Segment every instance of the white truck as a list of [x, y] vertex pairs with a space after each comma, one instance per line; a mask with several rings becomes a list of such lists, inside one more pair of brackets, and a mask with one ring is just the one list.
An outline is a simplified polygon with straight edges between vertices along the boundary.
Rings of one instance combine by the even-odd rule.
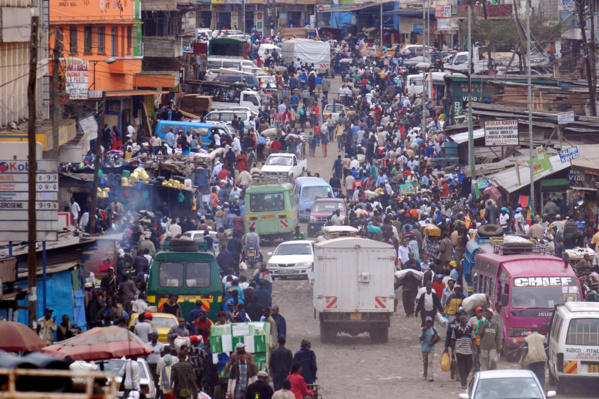
[[282, 58], [285, 64], [289, 66], [292, 62], [295, 66], [298, 59], [305, 64], [314, 64], [317, 73], [329, 76], [334, 76], [331, 67], [331, 54], [330, 45], [328, 42], [318, 41], [310, 39], [292, 39], [283, 42], [282, 47]]
[[[239, 93], [239, 99], [230, 97], [224, 98], [213, 97], [212, 110], [236, 109], [240, 108], [247, 108], [256, 113], [257, 114], [259, 112], [262, 101], [260, 94], [256, 91], [248, 90], [244, 90]], [[228, 101], [221, 101], [225, 99]]]
[[313, 302], [315, 313], [320, 322], [320, 336], [323, 343], [334, 342], [337, 332], [345, 332], [353, 336], [368, 331], [373, 343], [386, 343], [388, 339], [388, 331], [390, 324], [390, 317], [394, 310], [394, 290], [395, 252], [392, 245], [373, 240], [353, 237], [345, 237], [322, 241], [315, 244]]
[[[450, 62], [444, 64], [444, 68], [448, 68], [454, 71], [462, 71], [467, 72], [469, 69], [469, 61], [470, 55], [468, 51], [462, 52], [457, 52], [453, 57]], [[477, 47], [473, 47], [474, 59], [473, 63], [474, 73], [477, 74], [484, 71], [488, 69], [488, 59], [479, 59], [479, 50]]]
[[295, 178], [301, 176], [307, 169], [307, 159], [298, 159], [295, 154], [287, 153], [275, 153], [270, 155], [269, 155], [261, 169], [262, 176], [269, 178], [278, 178], [289, 179], [290, 182], [293, 182]]

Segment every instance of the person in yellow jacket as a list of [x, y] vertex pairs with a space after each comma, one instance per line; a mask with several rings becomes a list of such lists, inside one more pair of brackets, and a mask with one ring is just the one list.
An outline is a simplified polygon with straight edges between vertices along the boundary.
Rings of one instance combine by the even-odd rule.
[[454, 293], [448, 298], [443, 312], [448, 318], [451, 323], [455, 319], [457, 310], [461, 307], [464, 297], [461, 285], [456, 284], [454, 287]]

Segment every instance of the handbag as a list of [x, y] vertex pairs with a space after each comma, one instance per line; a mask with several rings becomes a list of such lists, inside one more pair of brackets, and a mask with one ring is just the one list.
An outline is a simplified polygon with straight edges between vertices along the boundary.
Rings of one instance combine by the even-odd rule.
[[444, 352], [440, 357], [441, 369], [446, 372], [451, 370], [451, 361], [450, 356], [448, 352]]

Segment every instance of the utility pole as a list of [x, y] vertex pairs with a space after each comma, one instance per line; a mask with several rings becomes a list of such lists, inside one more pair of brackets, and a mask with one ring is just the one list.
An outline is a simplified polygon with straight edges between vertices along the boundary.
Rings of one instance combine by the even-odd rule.
[[468, 46], [469, 58], [468, 56], [469, 68], [467, 77], [468, 93], [468, 140], [469, 162], [471, 177], [471, 182], [473, 188], [476, 177], [475, 168], [474, 139], [473, 132], [472, 107], [472, 91], [471, 76], [473, 72], [473, 62], [472, 39], [471, 24], [472, 26], [472, 2], [467, 6], [468, 14]]
[[531, 209], [534, 213], [535, 201], [534, 176], [533, 161], [533, 150], [534, 152], [533, 143], [532, 110], [532, 95], [531, 72], [531, 39], [530, 24], [531, 4], [531, 0], [527, 0], [527, 7], [526, 17], [527, 21], [526, 37], [527, 45], [527, 64], [528, 106], [528, 123], [529, 145], [529, 159], [530, 181], [530, 191]]
[[97, 200], [98, 196], [99, 176], [99, 171], [102, 166], [100, 160], [103, 154], [102, 151], [101, 138], [103, 134], [106, 104], [106, 99], [105, 94], [103, 91], [101, 105], [101, 113], [98, 122], [98, 136], [96, 148], [96, 152], [94, 162], [94, 175], [93, 186], [91, 196], [91, 208], [89, 212], [90, 234], [94, 234], [96, 226]]
[[576, 0], [576, 10], [581, 32], [583, 48], [585, 52], [585, 60], [587, 84], [589, 91], [589, 104], [591, 116], [597, 116], [596, 100], [597, 96], [597, 81], [595, 55], [595, 36], [594, 28], [595, 2], [593, 1], [589, 2], [590, 36], [591, 43], [589, 44], [586, 33], [586, 19], [584, 13], [584, 5], [582, 0]]
[[380, 45], [381, 53], [382, 55], [383, 47], [383, 0], [381, 0], [380, 7]]
[[28, 302], [29, 320], [29, 326], [32, 327], [37, 318], [37, 289], [36, 284], [37, 280], [36, 249], [37, 236], [36, 203], [36, 103], [36, 90], [37, 68], [38, 42], [39, 16], [33, 16], [32, 19], [30, 43], [30, 54], [29, 77], [27, 93], [28, 101], [28, 150], [29, 154], [28, 161], [28, 287], [30, 294]]
[[52, 68], [53, 72], [52, 79], [52, 144], [51, 159], [59, 159], [59, 140], [60, 116], [59, 93], [59, 71], [61, 51], [60, 52], [61, 42], [60, 36], [61, 30], [55, 26], [54, 33], [53, 63]]
[[[427, 72], [425, 68], [423, 71], [423, 80], [422, 84], [423, 88], [422, 97], [422, 126], [421, 131], [423, 139], [426, 139], [426, 108], [427, 88], [426, 84], [427, 80]], [[423, 64], [425, 63], [427, 55], [427, 47], [428, 43], [427, 36], [427, 17], [428, 9], [423, 6]], [[430, 6], [430, 0], [429, 1]]]
[[246, 37], [246, 0], [242, 0], [242, 22], [241, 27], [242, 25], [243, 36], [245, 40]]

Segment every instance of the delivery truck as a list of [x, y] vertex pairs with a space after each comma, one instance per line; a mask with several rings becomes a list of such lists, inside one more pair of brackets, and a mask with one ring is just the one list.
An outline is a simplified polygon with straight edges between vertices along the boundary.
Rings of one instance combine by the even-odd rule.
[[325, 343], [334, 342], [338, 332], [344, 332], [354, 336], [367, 331], [373, 343], [386, 343], [388, 339], [388, 331], [390, 323], [390, 317], [394, 310], [394, 292], [395, 252], [392, 245], [373, 240], [353, 237], [345, 237], [325, 241], [315, 244], [313, 303], [315, 310], [315, 317], [319, 317], [321, 342]]
[[331, 67], [331, 57], [330, 44], [327, 42], [318, 41], [310, 39], [291, 39], [282, 43], [282, 57], [285, 64], [288, 65], [292, 63], [295, 65], [298, 59], [305, 64], [314, 64], [317, 73], [321, 75], [334, 76]]

